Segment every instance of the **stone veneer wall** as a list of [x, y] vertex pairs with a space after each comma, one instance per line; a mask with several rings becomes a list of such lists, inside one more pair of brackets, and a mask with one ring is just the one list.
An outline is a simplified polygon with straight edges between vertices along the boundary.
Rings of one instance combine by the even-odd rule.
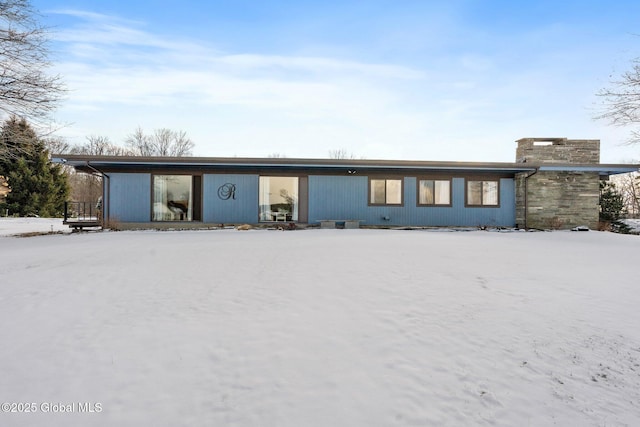
[[[595, 172], [539, 171], [535, 174], [527, 173], [516, 174], [516, 223], [520, 226], [543, 229], [566, 229], [581, 225], [586, 225], [593, 229], [597, 228], [599, 216], [599, 174]], [[547, 164], [551, 163], [562, 164], [599, 164], [599, 140], [569, 140], [565, 138], [542, 139], [526, 138], [518, 141], [516, 159], [517, 163]]]
[[[596, 229], [598, 225], [599, 215], [599, 176], [597, 172], [553, 172], [549, 171], [536, 173], [528, 178], [526, 207], [527, 205], [526, 227], [541, 229], [565, 229], [583, 225]], [[526, 173], [520, 173], [516, 178], [516, 222], [520, 225], [525, 225], [525, 179]]]
[[518, 227], [527, 227], [527, 220], [525, 212], [526, 208], [526, 200], [525, 196], [526, 186], [526, 178], [528, 175], [528, 173], [517, 173], [515, 176], [515, 199], [516, 207], [515, 211], [516, 215], [516, 219], [515, 222]]

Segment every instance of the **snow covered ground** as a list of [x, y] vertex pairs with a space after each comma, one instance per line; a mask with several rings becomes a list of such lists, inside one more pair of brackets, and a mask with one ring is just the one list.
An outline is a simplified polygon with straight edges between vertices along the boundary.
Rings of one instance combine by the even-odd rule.
[[640, 295], [638, 272], [639, 237], [597, 232], [443, 232], [379, 230], [310, 230], [289, 232], [220, 230], [167, 232], [114, 232], [40, 236], [28, 238], [0, 237], [0, 402], [17, 403], [0, 411], [0, 426], [179, 426], [640, 426]]
[[39, 233], [62, 232], [71, 232], [70, 228], [66, 225], [63, 224], [63, 220], [59, 218], [26, 218], [0, 217], [0, 236], [4, 236], [15, 235], [25, 233]]

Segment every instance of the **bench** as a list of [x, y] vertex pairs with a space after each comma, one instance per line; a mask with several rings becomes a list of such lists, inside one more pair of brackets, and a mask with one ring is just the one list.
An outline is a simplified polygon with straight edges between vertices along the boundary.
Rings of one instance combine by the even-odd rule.
[[356, 229], [360, 228], [360, 222], [363, 220], [319, 220], [321, 229], [335, 229], [338, 224], [342, 225], [343, 223], [345, 229]]

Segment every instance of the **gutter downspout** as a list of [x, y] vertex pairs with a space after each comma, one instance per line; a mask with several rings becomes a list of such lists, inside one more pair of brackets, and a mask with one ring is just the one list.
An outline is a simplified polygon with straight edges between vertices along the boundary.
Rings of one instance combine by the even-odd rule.
[[528, 230], [528, 179], [533, 176], [539, 172], [539, 166], [536, 166], [534, 171], [525, 176], [524, 200], [524, 226], [525, 230]]
[[[101, 218], [103, 226], [106, 222], [106, 218], [109, 218], [110, 204], [110, 185], [106, 185], [107, 180], [106, 182], [103, 178], [103, 184], [102, 209], [102, 218]], [[110, 176], [107, 174], [97, 169], [91, 165], [89, 161], [86, 161], [86, 167], [94, 171], [99, 174], [104, 178], [105, 178], [110, 182]]]

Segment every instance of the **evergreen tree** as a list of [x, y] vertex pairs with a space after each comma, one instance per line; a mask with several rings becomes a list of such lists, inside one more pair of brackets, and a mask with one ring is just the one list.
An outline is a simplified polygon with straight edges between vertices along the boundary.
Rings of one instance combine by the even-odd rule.
[[599, 218], [602, 223], [608, 224], [610, 231], [621, 233], [630, 233], [630, 227], [620, 220], [625, 212], [624, 196], [616, 190], [615, 184], [610, 182], [600, 181], [600, 200], [599, 204], [600, 210]]
[[600, 221], [617, 221], [622, 216], [624, 209], [624, 202], [623, 197], [617, 190], [614, 183], [604, 181], [600, 181]]
[[57, 217], [63, 215], [64, 203], [69, 193], [67, 178], [60, 165], [51, 165], [45, 145], [25, 120], [12, 117], [4, 122], [0, 131], [0, 142], [11, 154], [5, 158], [0, 158], [0, 174], [6, 177], [12, 190], [8, 195], [5, 201], [0, 207], [0, 211], [9, 210], [9, 214], [22, 216], [31, 215], [36, 215], [44, 217]]

